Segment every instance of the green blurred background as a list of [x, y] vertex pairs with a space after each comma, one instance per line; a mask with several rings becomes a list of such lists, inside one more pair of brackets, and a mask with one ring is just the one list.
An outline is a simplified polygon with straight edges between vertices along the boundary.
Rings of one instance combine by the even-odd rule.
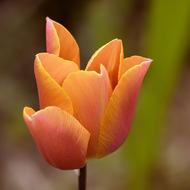
[[81, 51], [81, 60], [84, 67], [92, 53], [103, 44], [116, 37], [123, 39], [125, 50], [125, 56], [137, 54], [152, 58], [154, 62], [144, 82], [138, 103], [135, 119], [130, 135], [125, 144], [117, 151], [111, 155], [100, 160], [89, 161], [88, 172], [88, 190], [190, 190], [190, 184], [190, 62], [190, 0], [184, 0], [100, 0], [71, 0], [67, 1], [61, 0], [11, 0], [0, 0], [0, 7], [0, 115], [0, 190], [73, 190], [77, 189], [77, 175], [72, 171], [60, 171], [49, 166], [40, 156], [22, 118], [22, 109], [26, 104], [38, 109], [38, 102], [36, 86], [33, 71], [33, 61], [36, 53], [45, 51], [45, 17], [47, 16], [61, 23], [71, 31], [78, 41]]

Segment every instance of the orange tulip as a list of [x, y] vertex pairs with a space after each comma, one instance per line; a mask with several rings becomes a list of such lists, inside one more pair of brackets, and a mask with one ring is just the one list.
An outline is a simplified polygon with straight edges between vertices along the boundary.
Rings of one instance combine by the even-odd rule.
[[99, 158], [107, 155], [113, 152], [123, 143], [127, 136], [129, 131], [134, 113], [138, 93], [145, 75], [152, 60], [139, 56], [134, 56], [124, 59], [122, 41], [118, 39], [113, 40], [102, 47], [92, 56], [87, 65], [85, 70], [79, 70], [79, 49], [75, 40], [68, 30], [58, 23], [48, 18], [47, 17], [46, 31], [47, 53], [37, 53], [34, 65], [35, 74], [39, 96], [40, 110], [36, 112], [31, 108], [25, 107], [23, 113], [24, 119], [40, 151], [47, 161], [53, 166], [62, 169], [68, 169], [81, 168], [86, 164], [86, 160], [90, 158]]

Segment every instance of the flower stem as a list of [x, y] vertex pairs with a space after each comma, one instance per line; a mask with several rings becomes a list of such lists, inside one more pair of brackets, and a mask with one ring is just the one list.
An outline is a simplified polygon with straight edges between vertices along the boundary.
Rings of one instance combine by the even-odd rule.
[[78, 182], [78, 189], [81, 190], [86, 190], [86, 182], [87, 168], [86, 170], [87, 166], [86, 165], [82, 168], [80, 168]]

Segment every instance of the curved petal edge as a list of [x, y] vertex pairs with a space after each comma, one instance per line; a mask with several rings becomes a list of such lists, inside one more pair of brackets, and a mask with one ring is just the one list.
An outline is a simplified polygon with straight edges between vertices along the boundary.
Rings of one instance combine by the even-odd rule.
[[100, 70], [100, 65], [103, 64], [107, 70], [110, 77], [113, 89], [115, 87], [118, 81], [118, 73], [119, 65], [121, 65], [124, 60], [123, 45], [121, 40], [119, 39], [114, 39], [100, 48], [93, 54], [88, 63], [86, 67], [86, 70], [93, 70], [99, 72]]
[[47, 17], [46, 20], [46, 44], [47, 52], [54, 54], [63, 58], [64, 59], [69, 60], [74, 62], [78, 65], [80, 65], [80, 54], [78, 45], [74, 38], [68, 30], [62, 25], [58, 23]]
[[62, 84], [64, 80], [67, 76], [69, 73], [74, 72], [79, 70], [78, 66], [73, 61], [65, 60], [53, 54], [47, 53], [40, 53], [35, 56], [40, 60], [44, 68], [51, 76], [59, 85], [63, 85]]
[[57, 107], [48, 107], [40, 111], [36, 112], [31, 108], [25, 107], [23, 111], [23, 116], [26, 123], [29, 129], [31, 134], [35, 141], [39, 150], [43, 156], [48, 162], [48, 163], [57, 168], [66, 170], [69, 169], [75, 169], [80, 168], [84, 166], [86, 162], [86, 157], [88, 144], [90, 136], [89, 132], [71, 115]]
[[102, 120], [100, 130], [98, 142], [98, 146], [97, 157], [106, 156], [114, 151], [123, 143], [127, 136], [131, 125], [135, 110], [137, 97], [144, 77], [148, 69], [151, 62], [149, 61], [145, 61], [140, 64], [133, 67], [125, 72], [122, 76], [111, 97]]
[[118, 79], [119, 81], [121, 77], [127, 70], [128, 70], [134, 66], [137, 65], [141, 64], [141, 63], [146, 61], [151, 62], [153, 61], [149, 58], [146, 58], [141, 56], [135, 55], [134, 55], [126, 58], [125, 57], [123, 64], [120, 64], [119, 68]]
[[73, 114], [73, 110], [72, 103], [69, 97], [64, 90], [51, 76], [45, 69], [39, 57], [37, 56], [36, 56], [34, 65], [34, 69], [35, 75], [38, 91], [40, 106], [41, 110], [42, 109], [48, 106], [55, 106], [59, 107], [68, 112], [72, 114]]
[[74, 115], [85, 128], [89, 131], [91, 135], [88, 150], [88, 155], [87, 153], [88, 158], [93, 157], [96, 153], [97, 145], [97, 141], [101, 119], [103, 115], [110, 96], [112, 92], [111, 86], [108, 75], [107, 71], [103, 65], [101, 65], [101, 72], [99, 73], [92, 71], [82, 71], [74, 72], [68, 75], [63, 84], [63, 87], [71, 99], [73, 104]]

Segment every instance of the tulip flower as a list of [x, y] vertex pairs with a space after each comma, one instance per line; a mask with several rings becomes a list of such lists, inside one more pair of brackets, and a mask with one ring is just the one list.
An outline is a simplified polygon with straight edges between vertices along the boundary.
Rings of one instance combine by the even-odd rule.
[[46, 30], [46, 40], [47, 52], [37, 54], [34, 63], [34, 70], [38, 90], [40, 109], [36, 111], [29, 107], [25, 107], [23, 113], [25, 122], [40, 151], [46, 160], [53, 166], [60, 169], [72, 169], [84, 167], [88, 159], [95, 158], [101, 158], [117, 150], [123, 143], [127, 137], [131, 126], [135, 110], [137, 98], [142, 82], [152, 60], [139, 56], [124, 57], [122, 41], [119, 39], [115, 39], [104, 45], [93, 54], [88, 63], [85, 70], [80, 70], [80, 61], [79, 48], [74, 38], [66, 28], [60, 24], [48, 18], [47, 17]]

